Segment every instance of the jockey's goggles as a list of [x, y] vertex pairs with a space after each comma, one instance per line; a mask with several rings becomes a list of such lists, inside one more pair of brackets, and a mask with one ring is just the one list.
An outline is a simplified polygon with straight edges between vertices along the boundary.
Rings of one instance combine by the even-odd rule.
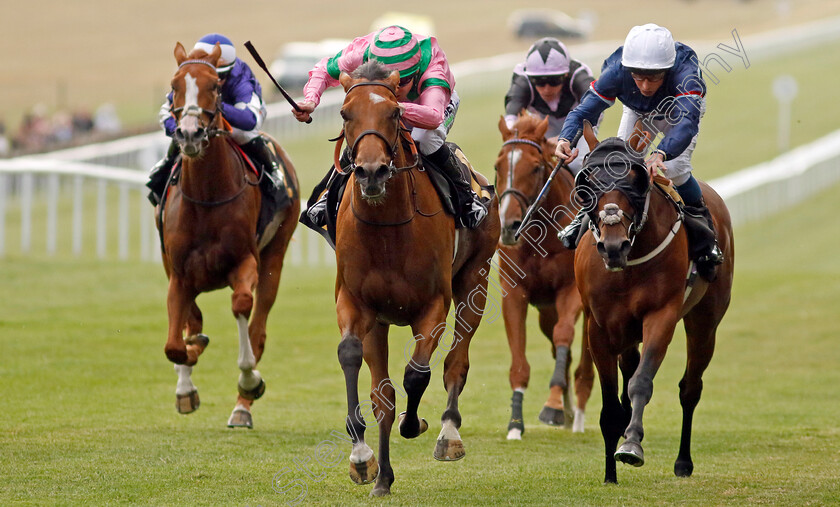
[[557, 86], [561, 85], [567, 76], [566, 74], [559, 74], [561, 75], [537, 76], [530, 76], [529, 78], [531, 82], [535, 87], [548, 86]]

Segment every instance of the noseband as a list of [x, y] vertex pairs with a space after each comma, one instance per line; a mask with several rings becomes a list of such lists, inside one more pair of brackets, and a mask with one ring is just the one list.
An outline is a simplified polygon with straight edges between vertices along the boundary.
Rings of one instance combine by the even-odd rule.
[[[523, 211], [529, 209], [533, 203], [533, 197], [529, 197], [523, 192], [513, 186], [514, 165], [513, 162], [513, 149], [509, 154], [508, 187], [498, 197], [499, 203], [507, 195], [513, 196], [519, 204]], [[542, 158], [543, 152], [542, 146], [538, 143], [532, 140], [517, 138], [513, 138], [504, 142], [502, 147], [509, 145], [520, 144], [525, 144], [536, 148], [539, 153], [542, 162], [541, 166], [544, 170], [548, 167], [544, 159]]]
[[[389, 179], [401, 171], [409, 170], [418, 166], [420, 158], [418, 153], [415, 155], [415, 159], [413, 164], [401, 167], [396, 167], [394, 163], [401, 134], [408, 133], [408, 129], [404, 128], [401, 123], [401, 112], [395, 117], [395, 128], [396, 134], [393, 141], [389, 140], [383, 133], [375, 129], [370, 129], [362, 131], [349, 146], [351, 163], [350, 168], [350, 173], [356, 169], [355, 160], [359, 142], [366, 136], [373, 135], [381, 139], [385, 145], [390, 159], [389, 168]], [[356, 83], [347, 89], [347, 96], [355, 88], [363, 86], [380, 86], [386, 89], [396, 99], [396, 95], [389, 85], [381, 82], [372, 81]], [[342, 138], [346, 129], [343, 129], [337, 140]], [[341, 172], [340, 165], [336, 164], [336, 170]]]

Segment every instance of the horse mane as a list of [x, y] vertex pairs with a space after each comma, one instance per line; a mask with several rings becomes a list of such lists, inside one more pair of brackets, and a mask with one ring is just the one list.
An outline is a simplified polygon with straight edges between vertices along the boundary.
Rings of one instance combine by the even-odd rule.
[[525, 111], [523, 111], [518, 115], [516, 123], [511, 130], [516, 130], [519, 137], [533, 138], [538, 140], [542, 136], [537, 136], [536, 132], [537, 128], [541, 123], [542, 119]]
[[382, 63], [377, 60], [368, 60], [351, 73], [351, 77], [355, 79], [364, 79], [370, 81], [385, 81], [390, 76], [391, 72]]

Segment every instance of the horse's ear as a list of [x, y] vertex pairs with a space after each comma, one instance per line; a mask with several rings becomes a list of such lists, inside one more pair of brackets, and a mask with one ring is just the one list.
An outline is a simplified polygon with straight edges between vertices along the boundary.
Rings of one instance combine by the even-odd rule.
[[583, 125], [583, 135], [589, 147], [590, 151], [594, 150], [598, 143], [599, 142], [595, 135], [594, 131], [591, 124], [586, 120], [584, 120]]
[[535, 135], [539, 138], [543, 138], [545, 134], [548, 129], [549, 123], [549, 119], [547, 115], [537, 126], [535, 130]]
[[342, 71], [339, 77], [339, 83], [343, 86], [345, 92], [353, 85], [353, 80], [351, 76], [347, 73]]
[[187, 57], [185, 49], [183, 45], [178, 41], [174, 49], [174, 54], [176, 61], [179, 65], [184, 61], [185, 61]]
[[628, 147], [636, 153], [642, 155], [646, 150], [652, 139], [651, 133], [644, 129], [641, 120], [637, 120], [632, 133], [627, 142]]
[[390, 85], [393, 89], [395, 91], [399, 89], [400, 73], [396, 70], [391, 72], [391, 73], [386, 80], [386, 83]]
[[212, 51], [209, 56], [209, 63], [213, 64], [214, 67], [217, 66], [218, 61], [221, 56], [221, 52], [220, 43], [216, 42]]
[[503, 140], [506, 140], [512, 136], [512, 132], [510, 130], [507, 126], [507, 123], [504, 116], [502, 115], [499, 122], [498, 127], [502, 135]]

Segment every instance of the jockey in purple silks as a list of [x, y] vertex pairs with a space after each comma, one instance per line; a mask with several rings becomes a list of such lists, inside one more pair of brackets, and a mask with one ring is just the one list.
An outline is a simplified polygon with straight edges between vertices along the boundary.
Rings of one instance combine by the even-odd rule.
[[[236, 56], [234, 45], [228, 37], [214, 33], [203, 36], [192, 49], [199, 49], [209, 54], [213, 51], [215, 44], [219, 42], [221, 53], [216, 69], [221, 83], [221, 114], [232, 127], [231, 136], [250, 158], [264, 168], [264, 175], [271, 181], [278, 192], [284, 192], [282, 179], [277, 172], [277, 162], [259, 131], [267, 113], [262, 98], [260, 84], [247, 64]], [[148, 197], [155, 205], [159, 203], [179, 150], [177, 142], [173, 139], [164, 158], [152, 168], [147, 186], [152, 190]], [[160, 109], [159, 120], [167, 136], [172, 137], [177, 127], [176, 120], [171, 111], [172, 101], [171, 91]]]
[[[401, 26], [391, 26], [355, 39], [348, 46], [333, 57], [324, 58], [309, 72], [309, 79], [303, 90], [305, 99], [298, 105], [302, 111], [291, 111], [299, 121], [305, 122], [318, 105], [325, 89], [339, 85], [340, 72], [351, 73], [368, 60], [378, 60], [390, 71], [399, 71], [401, 79], [396, 93], [398, 101], [405, 108], [401, 118], [409, 128], [421, 154], [449, 177], [454, 184], [459, 207], [460, 225], [475, 229], [487, 214], [487, 207], [462, 176], [457, 158], [445, 142], [458, 110], [459, 98], [454, 89], [455, 82], [445, 55], [434, 37], [420, 38]], [[326, 207], [326, 194], [306, 212], [315, 224], [323, 224]], [[351, 163], [345, 156], [341, 161], [342, 165]]]

